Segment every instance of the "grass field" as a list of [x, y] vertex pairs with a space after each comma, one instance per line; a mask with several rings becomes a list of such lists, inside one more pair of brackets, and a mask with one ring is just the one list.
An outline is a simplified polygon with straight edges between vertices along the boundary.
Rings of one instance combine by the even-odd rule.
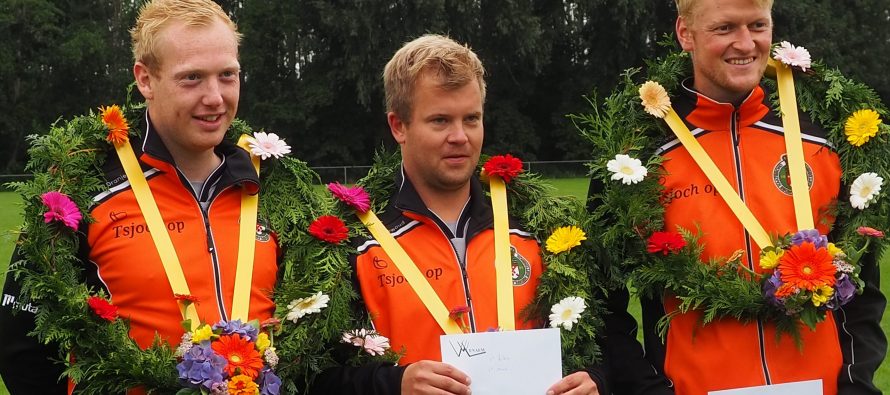
[[[14, 242], [16, 237], [15, 230], [20, 223], [21, 208], [18, 197], [14, 193], [0, 192], [0, 273], [4, 273], [13, 249]], [[576, 196], [583, 199], [586, 195], [587, 189], [587, 180], [579, 178], [555, 179], [551, 182], [563, 194]], [[890, 393], [890, 366], [885, 361], [877, 372], [875, 380], [878, 387], [885, 393]], [[885, 279], [881, 287], [885, 295], [890, 295], [890, 254], [885, 254], [881, 261], [881, 277]], [[890, 333], [890, 315], [885, 314], [881, 325], [885, 334]], [[5, 389], [0, 380], [0, 395], [9, 395]], [[638, 308], [631, 307], [630, 311], [638, 317], [639, 313]], [[0, 280], [0, 286], [6, 277], [3, 276]]]

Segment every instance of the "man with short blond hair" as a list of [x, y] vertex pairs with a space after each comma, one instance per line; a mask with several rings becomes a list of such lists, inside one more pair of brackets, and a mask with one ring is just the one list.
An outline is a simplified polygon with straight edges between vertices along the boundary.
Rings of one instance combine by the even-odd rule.
[[[494, 266], [493, 217], [491, 207], [475, 174], [483, 141], [484, 68], [475, 53], [466, 46], [440, 35], [426, 35], [404, 45], [387, 64], [383, 74], [386, 93], [387, 119], [392, 135], [401, 147], [402, 166], [395, 183], [396, 187], [380, 219], [421, 271], [437, 270], [442, 274], [428, 280], [445, 306], [466, 306], [469, 332], [482, 332], [498, 327]], [[405, 350], [398, 366], [382, 364], [335, 368], [321, 373], [312, 385], [312, 394], [469, 394], [471, 377], [441, 360], [439, 337], [445, 334], [409, 284], [380, 287], [379, 276], [400, 276], [399, 270], [391, 263], [391, 258], [376, 240], [371, 239], [361, 245], [351, 260], [362, 306], [378, 332], [389, 339], [393, 350]], [[510, 244], [528, 265], [529, 277], [513, 283], [516, 329], [542, 328], [543, 322], [521, 320], [518, 313], [533, 300], [543, 267], [539, 245], [532, 235], [517, 229], [509, 234]], [[547, 394], [596, 394], [603, 385], [601, 374], [594, 370], [572, 373], [553, 385]]]
[[[275, 309], [269, 290], [274, 288], [277, 278], [278, 249], [274, 238], [264, 232], [253, 237], [239, 238], [242, 191], [252, 195], [259, 191], [259, 179], [247, 152], [224, 138], [236, 115], [240, 93], [239, 35], [234, 24], [219, 5], [210, 0], [153, 0], [143, 6], [131, 33], [134, 59], [133, 72], [137, 87], [146, 101], [146, 110], [139, 121], [141, 139], [130, 139], [145, 178], [163, 222], [175, 225], [168, 235], [191, 296], [201, 302], [194, 304], [199, 320], [208, 324], [233, 320], [235, 300], [245, 301], [247, 317], [260, 320], [271, 317]], [[89, 212], [94, 221], [81, 224], [80, 256], [86, 282], [94, 291], [102, 289], [130, 325], [130, 336], [141, 348], [148, 348], [157, 338], [173, 346], [181, 342], [183, 317], [156, 243], [148, 231], [121, 236], [120, 227], [146, 228], [148, 221], [135, 191], [113, 150], [109, 152], [104, 176], [108, 190], [96, 196]], [[0, 373], [12, 394], [64, 393], [64, 383], [57, 383], [64, 366], [50, 363], [51, 354], [31, 353], [39, 348], [36, 339], [25, 336], [34, 326], [33, 315], [20, 314], [12, 318], [5, 307], [1, 311]], [[251, 284], [242, 294], [234, 289], [235, 272], [251, 261], [238, 262], [241, 242], [254, 244]], [[18, 293], [16, 278], [7, 277], [5, 292]]]
[[[814, 330], [800, 326], [800, 347], [788, 333], [779, 335], [775, 322], [752, 318], [751, 323], [727, 317], [702, 325], [702, 311], [678, 312], [679, 301], [671, 295], [641, 299], [645, 352], [636, 341], [637, 323], [627, 312], [628, 295], [626, 289], [611, 293], [608, 304], [613, 314], [607, 317], [605, 352], [610, 363], [609, 380], [615, 394], [661, 394], [706, 395], [712, 392], [782, 384], [804, 386], [801, 382], [819, 380], [823, 395], [879, 394], [871, 379], [886, 353], [886, 340], [879, 325], [886, 301], [879, 289], [876, 253], [859, 262], [863, 263], [860, 278], [866, 282], [864, 293], [835, 311], [830, 311]], [[684, 81], [671, 101], [676, 112], [696, 131], [694, 137], [737, 191], [745, 204], [769, 234], [797, 233], [793, 196], [775, 185], [774, 170], [786, 164], [786, 147], [782, 121], [761, 84], [770, 54], [773, 26], [770, 0], [678, 0], [677, 36], [683, 50], [691, 54], [694, 75]], [[761, 251], [726, 203], [716, 194], [697, 194], [665, 203], [664, 229], [699, 229], [704, 261], [743, 252], [742, 264], [752, 271], [763, 271], [757, 260]], [[841, 170], [837, 152], [824, 142], [826, 133], [800, 113], [803, 155], [812, 178], [808, 179], [816, 229], [826, 235], [836, 219], [826, 215], [842, 193]], [[668, 191], [712, 183], [681, 143], [667, 139], [658, 151], [664, 159], [661, 182]], [[665, 315], [671, 316], [666, 338], [662, 339], [654, 328]], [[595, 195], [597, 186], [591, 183], [591, 196]]]

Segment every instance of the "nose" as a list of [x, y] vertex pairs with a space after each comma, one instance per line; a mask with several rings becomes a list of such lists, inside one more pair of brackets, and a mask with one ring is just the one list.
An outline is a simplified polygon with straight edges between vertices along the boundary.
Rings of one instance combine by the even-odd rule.
[[751, 32], [746, 26], [738, 30], [738, 35], [733, 45], [733, 47], [741, 51], [751, 51], [755, 49], [756, 45], [754, 41], [753, 36]]
[[467, 132], [466, 127], [463, 123], [458, 122], [454, 128], [450, 131], [447, 137], [447, 142], [451, 144], [464, 144], [468, 142], [468, 136]]
[[222, 105], [223, 101], [221, 89], [219, 81], [212, 78], [208, 80], [204, 94], [201, 103], [209, 107], [217, 107]]

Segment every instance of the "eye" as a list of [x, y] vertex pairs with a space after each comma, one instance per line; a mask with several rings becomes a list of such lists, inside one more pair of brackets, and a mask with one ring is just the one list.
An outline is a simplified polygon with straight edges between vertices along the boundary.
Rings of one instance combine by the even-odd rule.
[[714, 30], [719, 33], [724, 33], [729, 32], [732, 30], [732, 26], [727, 24], [725, 25], [721, 25], [716, 27]]
[[473, 115], [466, 117], [465, 120], [466, 123], [475, 124], [481, 121], [481, 116], [479, 115]]
[[193, 73], [186, 75], [184, 79], [187, 81], [196, 81], [200, 80], [200, 75], [196, 73]]
[[448, 121], [447, 118], [443, 117], [436, 117], [432, 119], [431, 122], [437, 125], [442, 125], [447, 124]]
[[234, 79], [238, 77], [238, 72], [229, 70], [230, 71], [225, 71], [221, 73], [221, 77], [227, 79]]

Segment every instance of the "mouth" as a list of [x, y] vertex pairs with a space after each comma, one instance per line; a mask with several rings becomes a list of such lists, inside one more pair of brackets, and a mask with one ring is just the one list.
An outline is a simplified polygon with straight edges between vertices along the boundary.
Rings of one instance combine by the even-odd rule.
[[745, 58], [734, 58], [726, 60], [727, 63], [734, 65], [746, 65], [754, 62], [756, 58], [752, 57], [747, 57]]
[[210, 115], [194, 116], [195, 119], [206, 122], [216, 122], [223, 115], [221, 114], [212, 114]]

